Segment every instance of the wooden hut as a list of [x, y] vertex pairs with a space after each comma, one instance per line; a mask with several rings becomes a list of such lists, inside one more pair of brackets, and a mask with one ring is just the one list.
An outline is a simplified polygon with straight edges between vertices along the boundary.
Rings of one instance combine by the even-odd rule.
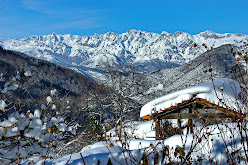
[[[176, 132], [171, 132], [173, 128], [166, 123], [166, 119], [178, 119], [179, 122], [181, 119], [187, 119], [187, 130], [190, 134], [194, 132], [192, 120], [201, 120], [205, 122], [205, 124], [211, 124], [214, 120], [212, 119], [229, 118], [240, 118], [246, 115], [246, 92], [242, 90], [242, 84], [239, 84], [238, 82], [231, 79], [224, 78], [211, 81], [207, 82], [194, 86], [171, 93], [156, 99], [144, 105], [141, 110], [140, 115], [141, 118], [150, 120], [153, 119], [155, 123], [156, 133], [156, 139], [162, 139], [167, 137], [171, 135]], [[179, 128], [177, 133], [180, 133], [182, 127], [179, 123]]]

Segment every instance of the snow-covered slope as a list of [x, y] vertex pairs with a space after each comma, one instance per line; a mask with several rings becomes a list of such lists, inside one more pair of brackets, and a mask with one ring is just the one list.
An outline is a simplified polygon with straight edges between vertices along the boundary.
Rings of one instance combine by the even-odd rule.
[[193, 43], [200, 45], [204, 43], [209, 46], [218, 47], [225, 44], [233, 44], [237, 46], [248, 40], [248, 36], [240, 34], [220, 34], [210, 31], [206, 31], [196, 35], [191, 35], [184, 32], [177, 32], [173, 33], [163, 32], [161, 34], [146, 32], [138, 30], [130, 30], [125, 33], [121, 34], [110, 32], [101, 35], [97, 34], [92, 36], [62, 35], [54, 33], [48, 35], [38, 36], [34, 36], [18, 39], [14, 39], [0, 40], [0, 45], [7, 49], [19, 51], [34, 57], [40, 58], [66, 66], [71, 67], [91, 77], [98, 77], [97, 73], [102, 73], [100, 66], [105, 62], [109, 62], [129, 64], [136, 66], [141, 72], [151, 72], [160, 69], [180, 65], [193, 59], [205, 51], [206, 50], [202, 47], [193, 48]]
[[[142, 104], [144, 104], [156, 98], [175, 91], [199, 84], [205, 82], [210, 81], [212, 77], [213, 79], [222, 78], [234, 78], [235, 73], [230, 73], [230, 70], [233, 70], [233, 66], [237, 64], [237, 60], [236, 59], [231, 52], [232, 48], [236, 49], [236, 47], [227, 45], [224, 45], [217, 48], [211, 50], [200, 55], [194, 59], [188, 62], [177, 67], [171, 68], [162, 69], [158, 71], [154, 72], [150, 74], [138, 74], [138, 76], [141, 75], [137, 82], [141, 86], [138, 90], [138, 92], [143, 94], [137, 97], [138, 101]], [[207, 72], [211, 68], [213, 72]]]

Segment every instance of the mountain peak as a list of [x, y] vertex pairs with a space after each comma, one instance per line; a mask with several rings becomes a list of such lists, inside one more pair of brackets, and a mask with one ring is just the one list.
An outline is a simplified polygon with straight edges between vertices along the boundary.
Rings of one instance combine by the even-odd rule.
[[54, 32], [50, 35], [57, 36], [58, 34]]
[[108, 31], [110, 32], [105, 33], [104, 35], [108, 36], [115, 35], [117, 34], [114, 32]]
[[133, 32], [135, 33], [142, 30], [132, 29], [131, 29], [126, 32]]
[[161, 34], [162, 35], [169, 35], [170, 33], [166, 31], [162, 31]]
[[132, 30], [128, 30], [127, 33], [129, 34], [133, 34], [142, 33], [143, 31], [135, 29], [130, 29]]
[[201, 36], [205, 38], [211, 38], [216, 39], [220, 38], [224, 36], [224, 34], [220, 34], [212, 31], [211, 30], [207, 30], [205, 31], [200, 33], [195, 36]]
[[201, 32], [203, 33], [214, 34], [218, 34], [216, 32], [209, 30], [205, 30], [207, 31]]
[[23, 39], [2, 40], [0, 43], [5, 49], [8, 49], [22, 52], [34, 57], [36, 56], [48, 60], [53, 61], [58, 64], [73, 68], [87, 75], [97, 74], [96, 72], [102, 73], [100, 67], [103, 61], [107, 59], [113, 61], [113, 63], [122, 63], [128, 65], [133, 65], [137, 67], [140, 72], [148, 73], [163, 68], [181, 65], [195, 58], [205, 51], [204, 49], [192, 49], [193, 43], [200, 45], [203, 43], [217, 47], [227, 44], [232, 44], [239, 46], [248, 39], [248, 35], [240, 35], [234, 34], [230, 35], [224, 34], [219, 34], [209, 30], [196, 35], [191, 35], [185, 32], [180, 31], [173, 33], [169, 33], [164, 31], [160, 34], [156, 33], [152, 33], [134, 29], [133, 29], [121, 34], [110, 32], [103, 34], [97, 34], [90, 36], [62, 35], [54, 33], [49, 35], [30, 37]]

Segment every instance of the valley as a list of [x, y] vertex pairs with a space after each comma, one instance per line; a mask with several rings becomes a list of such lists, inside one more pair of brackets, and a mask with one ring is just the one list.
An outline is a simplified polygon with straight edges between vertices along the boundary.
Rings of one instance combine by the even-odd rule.
[[207, 31], [194, 35], [179, 31], [174, 33], [162, 32], [161, 34], [148, 32], [137, 30], [130, 30], [125, 33], [119, 34], [111, 32], [103, 34], [96, 34], [91, 36], [63, 35], [53, 33], [49, 35], [37, 36], [32, 36], [24, 38], [0, 40], [0, 45], [5, 49], [18, 51], [37, 58], [48, 61], [77, 70], [87, 76], [97, 80], [101, 80], [105, 78], [102, 68], [104, 62], [110, 63], [114, 66], [121, 62], [124, 65], [133, 65], [139, 73], [151, 73], [160, 69], [169, 68], [181, 65], [190, 61], [202, 54], [206, 49], [200, 46], [196, 48], [192, 47], [195, 42], [198, 46], [205, 42], [210, 47], [216, 48], [222, 45], [231, 44], [236, 46], [240, 46], [248, 40], [247, 35], [231, 33], [219, 34], [211, 31]]

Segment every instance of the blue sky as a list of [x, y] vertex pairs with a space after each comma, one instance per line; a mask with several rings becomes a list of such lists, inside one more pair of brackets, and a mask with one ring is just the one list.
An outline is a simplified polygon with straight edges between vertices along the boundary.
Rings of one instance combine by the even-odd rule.
[[132, 29], [136, 29], [144, 31], [160, 33], [163, 31], [173, 33], [177, 31], [183, 31], [191, 34], [195, 34], [207, 30], [211, 30], [220, 33], [237, 33], [248, 34], [248, 0], [0, 0], [0, 38], [17, 38], [26, 37], [32, 35], [45, 35], [54, 32], [61, 34], [92, 35], [96, 33], [102, 34], [110, 31], [118, 33], [122, 33]]

